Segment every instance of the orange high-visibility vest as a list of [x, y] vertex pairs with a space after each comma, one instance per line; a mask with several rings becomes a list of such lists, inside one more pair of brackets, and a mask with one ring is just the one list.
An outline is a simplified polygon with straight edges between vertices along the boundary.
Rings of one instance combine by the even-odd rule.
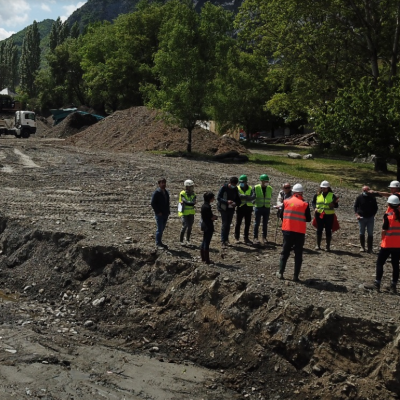
[[283, 215], [282, 230], [306, 234], [306, 219], [305, 212], [307, 208], [308, 204], [299, 198], [294, 195], [288, 199], [284, 199], [284, 206]]
[[386, 231], [384, 236], [381, 242], [381, 247], [384, 248], [400, 248], [400, 221], [395, 220], [395, 215], [393, 211], [391, 209], [391, 211], [387, 213], [389, 222], [389, 227]]

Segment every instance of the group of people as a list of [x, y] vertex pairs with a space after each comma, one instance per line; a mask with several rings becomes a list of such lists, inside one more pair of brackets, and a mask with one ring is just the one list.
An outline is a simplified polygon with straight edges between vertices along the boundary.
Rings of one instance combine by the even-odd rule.
[[[241, 227], [244, 220], [244, 230], [243, 239], [245, 244], [260, 244], [259, 233], [261, 224], [261, 243], [267, 244], [267, 234], [273, 189], [270, 185], [268, 175], [262, 174], [259, 179], [260, 183], [253, 187], [249, 185], [247, 176], [233, 177], [219, 189], [216, 199], [213, 192], [204, 192], [200, 223], [203, 236], [201, 247], [201, 257], [203, 262], [210, 264], [210, 244], [214, 231], [214, 221], [219, 218], [212, 211], [211, 203], [216, 200], [221, 220], [221, 245], [223, 249], [231, 245], [229, 241], [230, 228], [236, 210], [236, 223], [234, 231], [235, 242], [240, 243]], [[390, 290], [396, 293], [396, 287], [399, 276], [400, 246], [400, 182], [392, 181], [389, 186], [391, 192], [379, 192], [371, 190], [368, 186], [363, 186], [361, 194], [355, 199], [354, 210], [359, 226], [360, 251], [373, 253], [373, 241], [374, 221], [378, 208], [376, 197], [387, 197], [388, 207], [385, 214], [382, 229], [382, 239], [376, 267], [376, 279], [373, 285], [364, 285], [368, 289], [380, 289], [384, 265], [390, 255], [393, 268], [393, 274]], [[302, 264], [307, 222], [312, 220], [310, 205], [303, 199], [303, 187], [299, 182], [292, 187], [289, 183], [284, 183], [278, 195], [276, 206], [271, 207], [278, 209], [278, 216], [282, 221], [283, 245], [279, 263], [279, 269], [276, 274], [279, 279], [283, 279], [288, 258], [292, 249], [294, 250], [295, 263], [293, 281], [298, 282]], [[326, 252], [331, 250], [332, 232], [337, 224], [335, 210], [339, 204], [339, 197], [334, 194], [328, 181], [323, 180], [311, 203], [314, 211], [313, 224], [316, 228], [316, 250], [320, 250], [324, 229], [326, 238]], [[186, 180], [178, 200], [178, 213], [182, 221], [179, 241], [181, 245], [189, 245], [194, 219], [197, 198], [192, 180]], [[166, 182], [164, 178], [158, 181], [159, 186], [152, 195], [151, 204], [154, 211], [157, 225], [156, 238], [156, 247], [161, 250], [167, 247], [161, 240], [170, 212], [170, 197], [166, 187]], [[254, 212], [253, 240], [250, 240], [250, 229]], [[367, 230], [367, 242], [364, 234]]]

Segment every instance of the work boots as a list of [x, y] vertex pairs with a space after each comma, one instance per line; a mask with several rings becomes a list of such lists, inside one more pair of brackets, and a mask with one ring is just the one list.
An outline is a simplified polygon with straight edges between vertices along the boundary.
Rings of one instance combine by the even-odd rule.
[[326, 251], [329, 252], [331, 251], [330, 247], [331, 243], [331, 238], [333, 237], [329, 236], [326, 236]]
[[365, 248], [365, 235], [361, 235], [361, 233], [359, 237], [360, 239], [360, 243], [361, 249], [360, 247], [360, 252], [364, 252], [366, 251]]
[[283, 275], [285, 270], [286, 264], [287, 263], [282, 260], [280, 260], [279, 267], [279, 271], [277, 271], [276, 275], [278, 279], [284, 279]]
[[298, 282], [300, 281], [299, 276], [301, 270], [302, 262], [297, 262], [295, 261], [294, 271], [294, 275], [293, 280], [294, 282]]
[[321, 246], [322, 236], [323, 235], [317, 234], [317, 244], [315, 248], [315, 250], [321, 250]]
[[184, 236], [185, 232], [183, 231], [181, 231], [180, 236], [180, 243], [183, 247], [184, 243]]
[[367, 252], [371, 254], [372, 252], [373, 254], [373, 236], [368, 236], [367, 239]]
[[204, 263], [206, 260], [205, 250], [201, 248], [201, 258]]

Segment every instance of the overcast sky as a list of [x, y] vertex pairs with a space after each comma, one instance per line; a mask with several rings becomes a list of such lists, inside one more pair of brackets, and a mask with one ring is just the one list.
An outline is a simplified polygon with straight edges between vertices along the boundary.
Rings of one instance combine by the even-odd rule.
[[85, 4], [87, 0], [4, 0], [0, 0], [0, 40], [6, 39], [6, 38], [32, 24], [34, 20], [40, 22], [46, 19], [52, 19], [56, 20], [59, 16], [63, 22], [78, 8]]

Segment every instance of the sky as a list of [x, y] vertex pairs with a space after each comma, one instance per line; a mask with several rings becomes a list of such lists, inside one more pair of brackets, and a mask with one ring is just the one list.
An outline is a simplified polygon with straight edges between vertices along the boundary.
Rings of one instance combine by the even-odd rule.
[[56, 20], [59, 16], [63, 22], [77, 9], [86, 3], [87, 0], [10, 0], [0, 0], [0, 40], [4, 40], [13, 34], [20, 31], [26, 27], [32, 24], [34, 20], [40, 22], [46, 19], [52, 19]]

